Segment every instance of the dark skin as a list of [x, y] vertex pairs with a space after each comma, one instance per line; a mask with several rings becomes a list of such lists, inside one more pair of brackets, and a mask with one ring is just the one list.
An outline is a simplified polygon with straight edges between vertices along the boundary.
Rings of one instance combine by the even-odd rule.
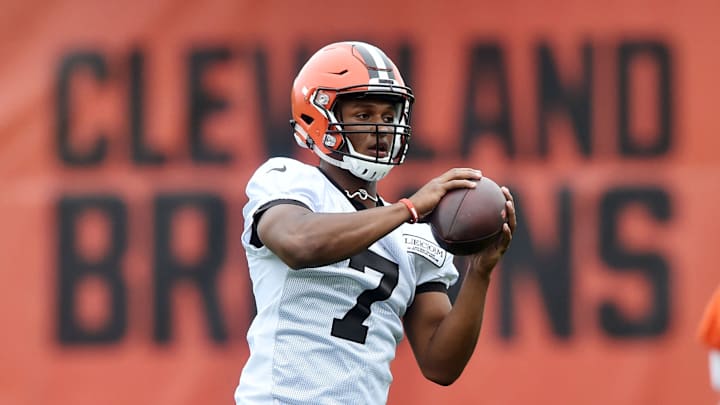
[[[486, 297], [493, 269], [508, 248], [517, 224], [513, 198], [508, 189], [503, 187], [506, 200], [507, 223], [503, 225], [503, 232], [496, 242], [480, 252], [468, 257], [468, 268], [455, 303], [451, 304], [448, 295], [437, 291], [418, 294], [404, 316], [405, 331], [423, 375], [430, 380], [442, 385], [449, 385], [459, 377], [473, 353], [481, 328]], [[369, 209], [348, 213], [316, 213], [296, 205], [276, 205], [269, 209], [258, 224], [258, 235], [265, 245], [293, 269], [312, 267], [338, 262], [365, 250], [372, 244], [408, 220], [410, 216], [407, 208], [401, 203], [377, 207], [369, 200], [358, 200]], [[480, 171], [470, 168], [454, 168], [431, 180], [409, 198], [421, 217], [429, 214], [448, 191], [457, 188], [472, 188], [482, 176]], [[392, 103], [376, 99], [346, 100], [339, 105], [337, 112], [344, 122], [378, 124], [393, 122], [396, 111]], [[344, 189], [351, 191], [363, 188], [375, 197], [377, 191], [376, 182], [367, 182], [338, 167], [322, 161], [319, 166]], [[375, 125], [369, 125], [367, 134], [352, 134], [349, 138], [357, 152], [371, 156], [387, 148], [391, 135], [378, 138], [374, 135]]]

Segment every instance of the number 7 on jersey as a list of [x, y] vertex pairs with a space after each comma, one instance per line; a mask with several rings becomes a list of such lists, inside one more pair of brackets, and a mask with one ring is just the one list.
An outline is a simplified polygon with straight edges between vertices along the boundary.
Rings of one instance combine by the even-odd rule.
[[399, 271], [399, 265], [369, 250], [366, 250], [350, 258], [349, 267], [358, 271], [365, 272], [366, 268], [376, 270], [382, 274], [379, 285], [374, 289], [363, 291], [358, 297], [354, 306], [346, 313], [342, 319], [334, 318], [330, 335], [363, 344], [364, 344], [367, 336], [368, 327], [362, 324], [371, 315], [371, 305], [375, 302], [388, 299], [398, 283]]

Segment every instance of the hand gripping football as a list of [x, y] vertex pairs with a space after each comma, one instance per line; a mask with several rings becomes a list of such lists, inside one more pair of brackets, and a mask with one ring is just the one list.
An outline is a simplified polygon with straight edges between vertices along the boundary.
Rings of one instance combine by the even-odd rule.
[[468, 255], [478, 252], [497, 239], [507, 219], [505, 208], [506, 199], [500, 187], [493, 180], [483, 176], [475, 188], [463, 188], [450, 190], [441, 200], [429, 217], [432, 232], [439, 245], [449, 252], [455, 255]]

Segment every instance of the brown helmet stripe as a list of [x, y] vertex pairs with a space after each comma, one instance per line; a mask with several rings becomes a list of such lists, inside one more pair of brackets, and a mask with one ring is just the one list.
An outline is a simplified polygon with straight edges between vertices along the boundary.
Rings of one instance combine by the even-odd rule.
[[371, 79], [390, 79], [395, 80], [395, 74], [393, 68], [393, 64], [389, 58], [380, 50], [368, 44], [360, 42], [357, 42], [352, 45], [358, 50], [368, 69], [368, 74]]

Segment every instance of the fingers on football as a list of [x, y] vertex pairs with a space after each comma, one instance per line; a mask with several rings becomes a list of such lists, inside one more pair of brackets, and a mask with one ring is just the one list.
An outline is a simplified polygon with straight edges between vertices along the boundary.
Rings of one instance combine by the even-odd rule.
[[475, 188], [477, 185], [476, 181], [463, 179], [453, 179], [455, 180], [450, 180], [444, 183], [444, 188], [446, 192], [453, 189], [462, 188]]
[[507, 200], [514, 202], [514, 198], [511, 193], [508, 187], [504, 186], [502, 186], [501, 189], [503, 192]]
[[482, 173], [480, 170], [471, 168], [454, 168], [445, 173], [446, 180], [463, 179], [472, 179], [476, 181], [482, 178]]
[[508, 188], [506, 186], [502, 186], [501, 188], [507, 200], [506, 205], [506, 212], [508, 216], [508, 222], [511, 232], [514, 232], [517, 224], [516, 212], [514, 204], [514, 199]]
[[503, 231], [502, 238], [500, 238], [499, 248], [500, 254], [504, 254], [508, 248], [512, 239], [512, 232], [510, 227], [509, 224], [505, 223], [504, 225], [503, 223]]
[[511, 231], [512, 232], [514, 232], [516, 228], [517, 224], [516, 212], [515, 209], [514, 205], [512, 201], [507, 201], [506, 204], [506, 211], [508, 215], [508, 220], [507, 224], [508, 224]]

